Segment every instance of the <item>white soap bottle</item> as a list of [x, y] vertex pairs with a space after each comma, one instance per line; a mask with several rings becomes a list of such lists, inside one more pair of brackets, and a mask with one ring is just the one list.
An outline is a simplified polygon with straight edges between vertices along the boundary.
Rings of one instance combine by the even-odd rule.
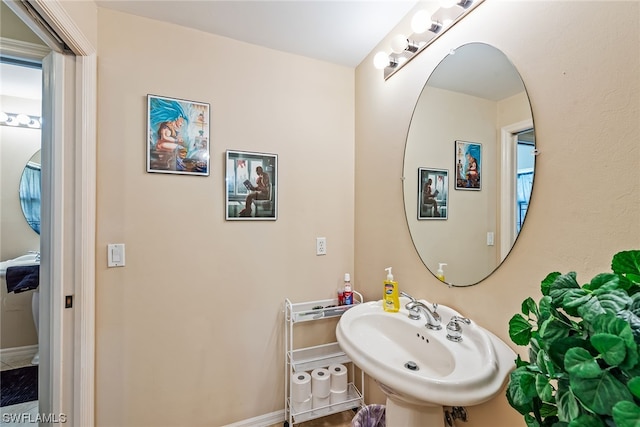
[[445, 282], [445, 278], [444, 274], [443, 267], [447, 265], [446, 263], [439, 263], [439, 267], [436, 274], [437, 278], [443, 282]]

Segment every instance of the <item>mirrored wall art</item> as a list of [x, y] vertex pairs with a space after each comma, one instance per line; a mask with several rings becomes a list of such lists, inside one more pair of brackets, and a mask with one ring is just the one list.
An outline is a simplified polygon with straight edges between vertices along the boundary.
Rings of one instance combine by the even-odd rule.
[[209, 176], [210, 156], [209, 125], [210, 121], [209, 104], [179, 99], [148, 95], [147, 100], [148, 117], [147, 126], [147, 172]]
[[419, 178], [418, 211], [418, 220], [429, 219], [447, 219], [448, 213], [448, 170], [437, 169], [419, 168], [418, 173]]
[[455, 141], [456, 167], [456, 174], [455, 189], [460, 190], [480, 190], [481, 186], [482, 144], [463, 141]]
[[273, 154], [246, 152], [229, 150], [226, 154], [226, 220], [277, 220], [277, 155]]

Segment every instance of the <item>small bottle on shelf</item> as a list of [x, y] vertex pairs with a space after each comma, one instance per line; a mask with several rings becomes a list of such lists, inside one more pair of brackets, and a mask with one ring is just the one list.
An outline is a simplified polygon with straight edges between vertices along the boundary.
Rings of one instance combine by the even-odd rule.
[[344, 280], [344, 303], [345, 305], [349, 305], [353, 304], [353, 297], [351, 284], [350, 279], [350, 275], [349, 273], [345, 273]]

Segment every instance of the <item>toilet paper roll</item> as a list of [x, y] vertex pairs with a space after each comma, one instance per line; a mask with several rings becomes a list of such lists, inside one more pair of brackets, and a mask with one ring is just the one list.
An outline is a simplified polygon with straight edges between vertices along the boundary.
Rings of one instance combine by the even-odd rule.
[[306, 372], [301, 372], [292, 374], [291, 398], [295, 402], [303, 402], [310, 398], [312, 390], [312, 379], [310, 374]]
[[292, 406], [294, 414], [298, 414], [306, 411], [310, 411], [312, 408], [312, 399], [310, 395], [309, 398], [303, 401], [298, 402], [294, 401], [292, 404]]
[[328, 369], [330, 373], [331, 377], [331, 391], [339, 392], [346, 391], [348, 386], [348, 374], [347, 369], [344, 365], [340, 364], [333, 364]]
[[328, 398], [330, 394], [331, 386], [331, 376], [327, 368], [319, 368], [312, 371], [311, 376], [311, 389], [313, 397], [322, 398]]
[[333, 390], [332, 389], [330, 396], [330, 402], [332, 405], [338, 403], [340, 403], [346, 401], [348, 396], [347, 391], [347, 390], [337, 392]]
[[331, 408], [329, 406], [331, 403], [330, 399], [330, 395], [323, 397], [318, 397], [314, 395], [312, 397], [312, 406], [314, 413], [318, 414], [322, 413], [329, 412]]

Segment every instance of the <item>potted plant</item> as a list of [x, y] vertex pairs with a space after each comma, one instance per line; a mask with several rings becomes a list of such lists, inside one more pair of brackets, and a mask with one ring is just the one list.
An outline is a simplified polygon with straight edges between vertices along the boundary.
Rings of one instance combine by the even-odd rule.
[[619, 252], [613, 258], [611, 266], [612, 273], [599, 273], [587, 284], [579, 286], [575, 271], [565, 274], [551, 273], [542, 281], [541, 288], [543, 296], [537, 304], [531, 297], [522, 302], [522, 314], [513, 315], [509, 323], [509, 336], [516, 345], [529, 345], [529, 362], [517, 357], [515, 370], [511, 373], [507, 393], [509, 404], [524, 416], [527, 426], [580, 427], [616, 426], [621, 427], [640, 427], [640, 250]]

